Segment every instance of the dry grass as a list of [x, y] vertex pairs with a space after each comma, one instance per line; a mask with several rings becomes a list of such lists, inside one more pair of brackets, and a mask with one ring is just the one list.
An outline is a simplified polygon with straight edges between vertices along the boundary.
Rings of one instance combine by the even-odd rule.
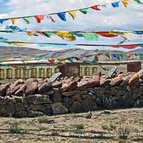
[[134, 142], [139, 143], [143, 143], [143, 108], [138, 109], [133, 109], [119, 110], [109, 111], [111, 112], [98, 111], [92, 112], [92, 119], [86, 118], [89, 113], [77, 114], [73, 114], [57, 116], [46, 116], [34, 118], [25, 118], [21, 119], [9, 118], [0, 118], [0, 143], [57, 143], [93, 143], [97, 142], [108, 143], [130, 143]]

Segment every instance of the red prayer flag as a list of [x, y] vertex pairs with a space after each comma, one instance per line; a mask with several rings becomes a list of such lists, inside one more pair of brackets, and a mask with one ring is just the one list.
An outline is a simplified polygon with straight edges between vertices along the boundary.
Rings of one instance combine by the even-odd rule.
[[94, 10], [102, 10], [98, 7], [101, 5], [94, 5], [96, 6], [92, 6], [90, 7]]
[[137, 45], [122, 45], [124, 46], [120, 45], [115, 45], [117, 46], [111, 46], [114, 48], [122, 48], [129, 49], [133, 49], [137, 47]]
[[36, 19], [37, 23], [41, 23], [41, 22], [44, 18], [44, 16], [42, 15], [40, 16], [34, 16]]
[[96, 34], [98, 34], [104, 37], [117, 37], [119, 35], [117, 34], [116, 34], [108, 32], [96, 32]]

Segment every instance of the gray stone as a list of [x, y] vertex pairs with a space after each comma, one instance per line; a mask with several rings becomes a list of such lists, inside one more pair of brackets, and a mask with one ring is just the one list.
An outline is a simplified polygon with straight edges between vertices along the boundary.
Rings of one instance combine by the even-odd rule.
[[80, 94], [77, 94], [73, 96], [72, 95], [72, 99], [75, 101], [79, 101], [77, 102], [82, 103], [82, 98], [81, 100]]
[[3, 106], [2, 112], [3, 116], [6, 116], [10, 117], [14, 115], [15, 114], [15, 110], [14, 103], [9, 102], [5, 102], [7, 103]]
[[64, 97], [63, 100], [64, 107], [65, 105], [68, 109], [74, 101], [74, 99], [69, 97]]
[[42, 112], [38, 111], [34, 111], [30, 110], [28, 113], [28, 116], [31, 117], [43, 116], [45, 114]]
[[56, 102], [58, 103], [54, 103], [52, 106], [52, 108], [53, 114], [57, 115], [60, 114], [64, 114], [68, 113], [68, 109], [60, 102]]
[[135, 89], [132, 91], [133, 97], [134, 100], [140, 97], [141, 95], [141, 90], [142, 89], [138, 88], [136, 89]]
[[19, 102], [15, 104], [15, 108], [16, 112], [25, 111], [27, 108], [29, 106]]
[[88, 112], [86, 111], [91, 111], [97, 109], [97, 106], [95, 102], [92, 98], [88, 98], [84, 99], [84, 101], [82, 103], [82, 105], [83, 111]]
[[60, 92], [54, 92], [54, 93], [51, 97], [53, 102], [61, 102], [62, 100], [62, 96]]
[[45, 94], [51, 90], [52, 90], [52, 84], [48, 82], [47, 82], [43, 84], [38, 88], [38, 93], [41, 94]]
[[27, 117], [28, 116], [28, 112], [26, 111], [20, 111], [15, 113], [15, 117], [22, 118]]
[[79, 113], [83, 111], [82, 108], [81, 104], [79, 102], [75, 101], [69, 108], [70, 112], [75, 113]]
[[46, 95], [36, 94], [34, 95], [29, 95], [27, 98], [27, 102], [31, 104], [46, 104], [49, 103], [47, 104], [52, 103], [50, 99], [49, 95]]
[[0, 96], [0, 106], [3, 105], [4, 105], [5, 101], [4, 97]]
[[28, 110], [38, 111], [45, 112], [47, 110], [51, 109], [51, 105], [50, 104], [40, 105], [30, 104], [32, 105], [30, 105]]
[[63, 96], [68, 96], [66, 97], [72, 96], [80, 92], [77, 90], [73, 90], [75, 91], [71, 91], [62, 93]]

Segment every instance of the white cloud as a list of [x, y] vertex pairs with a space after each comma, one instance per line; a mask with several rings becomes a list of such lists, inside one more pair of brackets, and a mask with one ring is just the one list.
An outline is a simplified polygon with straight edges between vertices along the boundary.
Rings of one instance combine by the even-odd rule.
[[[100, 11], [89, 10], [88, 14], [85, 15], [77, 11], [77, 15], [76, 20], [72, 20], [72, 19], [67, 13], [67, 22], [64, 22], [59, 19], [56, 15], [54, 17], [57, 23], [53, 23], [47, 19], [43, 19], [45, 20], [41, 24], [37, 24], [34, 22], [28, 25], [22, 20], [20, 20], [15, 24], [22, 28], [34, 29], [47, 30], [80, 30], [87, 31], [108, 30], [139, 30], [143, 28], [143, 25], [140, 23], [143, 23], [143, 6], [139, 5], [134, 2], [130, 2], [129, 6], [125, 9], [121, 3], [120, 8], [114, 8], [110, 5], [109, 7], [105, 8], [104, 8], [99, 12]], [[35, 15], [42, 14], [47, 15], [50, 13], [75, 9], [86, 7], [98, 4], [101, 4], [113, 2], [116, 0], [91, 0], [93, 1], [85, 0], [33, 0], [11, 0], [6, 4], [9, 8], [11, 12], [0, 15], [1, 18], [8, 17], [18, 16]], [[39, 37], [41, 38], [35, 38], [37, 42], [38, 39], [44, 41], [52, 41], [50, 42], [60, 41], [59, 38], [55, 38], [49, 39], [43, 38]], [[99, 41], [100, 44], [108, 40], [108, 44], [114, 41], [110, 39], [105, 40], [106, 39]], [[25, 41], [26, 40], [30, 40], [29, 39], [24, 36]], [[94, 41], [92, 42], [98, 43], [98, 41]], [[82, 40], [80, 39], [77, 41], [79, 42]], [[82, 42], [88, 42], [83, 40]], [[3, 29], [2, 25], [0, 28]], [[92, 41], [87, 41], [90, 42]]]

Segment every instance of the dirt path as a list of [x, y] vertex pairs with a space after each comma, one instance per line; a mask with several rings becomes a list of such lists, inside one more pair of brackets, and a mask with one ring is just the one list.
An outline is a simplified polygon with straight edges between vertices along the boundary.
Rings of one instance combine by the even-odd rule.
[[99, 111], [78, 114], [72, 114], [56, 116], [46, 116], [34, 118], [24, 118], [20, 119], [10, 118], [0, 118], [0, 143], [143, 143], [143, 108], [138, 109], [134, 109]]

